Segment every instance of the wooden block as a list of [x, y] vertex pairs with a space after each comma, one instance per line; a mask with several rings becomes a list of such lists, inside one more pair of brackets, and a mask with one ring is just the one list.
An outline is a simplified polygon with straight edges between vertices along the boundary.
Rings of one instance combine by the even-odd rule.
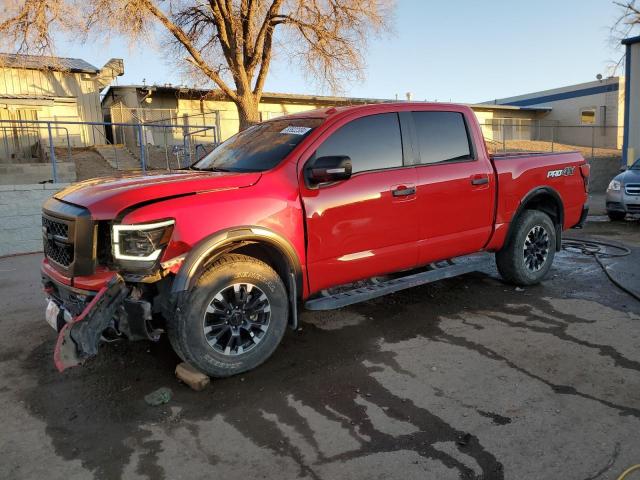
[[186, 384], [195, 391], [202, 391], [210, 382], [210, 378], [206, 375], [198, 370], [190, 364], [184, 362], [177, 365], [175, 373], [178, 379]]

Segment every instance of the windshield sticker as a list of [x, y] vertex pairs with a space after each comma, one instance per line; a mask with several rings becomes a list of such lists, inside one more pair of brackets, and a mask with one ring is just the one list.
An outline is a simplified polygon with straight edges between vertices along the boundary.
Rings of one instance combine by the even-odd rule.
[[296, 135], [303, 135], [307, 133], [312, 129], [308, 127], [293, 126], [289, 126], [285, 128], [279, 133], [283, 134]]

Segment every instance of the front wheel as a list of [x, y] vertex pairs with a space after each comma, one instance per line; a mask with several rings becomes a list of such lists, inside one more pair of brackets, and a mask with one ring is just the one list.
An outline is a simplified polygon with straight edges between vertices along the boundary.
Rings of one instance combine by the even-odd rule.
[[278, 274], [267, 264], [252, 257], [236, 254], [227, 254], [216, 261], [203, 273], [182, 305], [181, 310], [167, 325], [169, 339], [176, 352], [184, 360], [209, 375], [215, 377], [227, 377], [255, 368], [269, 358], [282, 339], [287, 325], [289, 303], [286, 290]]
[[555, 253], [556, 239], [556, 231], [553, 223], [548, 215], [543, 212], [535, 210], [527, 210], [517, 219], [512, 232], [506, 243], [500, 251], [496, 253], [496, 261], [499, 272], [506, 281], [518, 285], [533, 285], [539, 283], [548, 272], [551, 267]]

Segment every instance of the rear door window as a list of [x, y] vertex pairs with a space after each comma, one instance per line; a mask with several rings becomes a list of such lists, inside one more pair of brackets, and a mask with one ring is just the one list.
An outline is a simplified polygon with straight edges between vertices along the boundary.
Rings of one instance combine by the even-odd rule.
[[462, 114], [457, 112], [412, 112], [415, 126], [417, 141], [420, 153], [420, 164], [434, 164], [456, 161], [473, 160], [469, 137], [465, 122]]
[[364, 117], [354, 120], [340, 128], [324, 141], [316, 151], [316, 157], [327, 156], [349, 156], [352, 161], [353, 173], [365, 171], [399, 167], [403, 165], [403, 154], [399, 122], [397, 113], [385, 113]]

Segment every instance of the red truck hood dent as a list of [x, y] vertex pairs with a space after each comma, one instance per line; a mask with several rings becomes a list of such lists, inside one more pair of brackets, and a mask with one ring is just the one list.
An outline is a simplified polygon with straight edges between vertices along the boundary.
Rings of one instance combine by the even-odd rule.
[[120, 177], [98, 178], [76, 183], [55, 194], [54, 198], [88, 208], [95, 220], [105, 220], [112, 219], [125, 208], [138, 204], [159, 201], [168, 198], [196, 193], [247, 187], [255, 184], [261, 178], [261, 173], [208, 172], [186, 172], [182, 173], [136, 175]]

